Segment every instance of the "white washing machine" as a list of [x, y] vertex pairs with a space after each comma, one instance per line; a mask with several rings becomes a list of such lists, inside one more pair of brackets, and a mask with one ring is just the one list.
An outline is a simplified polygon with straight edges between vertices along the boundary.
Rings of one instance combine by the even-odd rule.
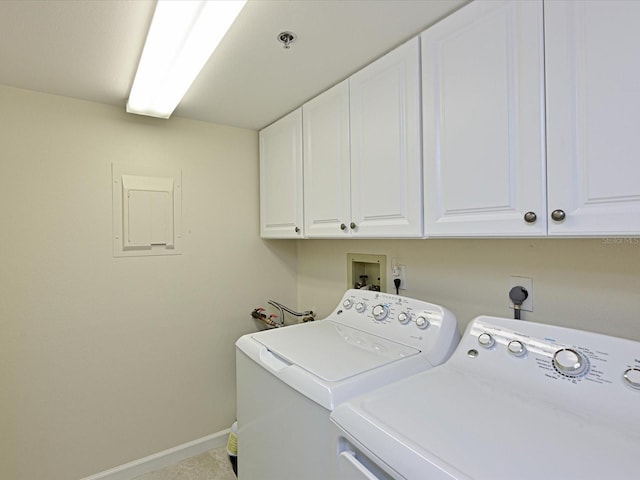
[[333, 411], [338, 457], [338, 480], [386, 479], [431, 480], [499, 480], [508, 479], [531, 480], [632, 480], [640, 478], [640, 342], [547, 325], [483, 316], [476, 319], [469, 325], [456, 351], [446, 364], [345, 403]]
[[455, 316], [443, 307], [409, 298], [367, 290], [348, 290], [333, 313], [323, 320], [245, 335], [236, 342], [238, 441], [238, 475], [240, 480], [327, 480], [334, 474], [336, 457], [332, 442], [330, 412], [339, 404], [353, 397], [442, 363], [452, 354], [459, 340]]

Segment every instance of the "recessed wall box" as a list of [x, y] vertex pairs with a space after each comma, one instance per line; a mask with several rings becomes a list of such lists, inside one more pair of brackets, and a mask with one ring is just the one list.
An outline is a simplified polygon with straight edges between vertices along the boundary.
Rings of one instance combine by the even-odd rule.
[[166, 173], [162, 176], [152, 176], [131, 174], [132, 167], [126, 167], [113, 165], [113, 234], [114, 256], [164, 255], [181, 253], [181, 172]]
[[362, 254], [357, 254], [347, 253], [347, 288], [365, 288], [382, 292], [386, 292], [386, 255]]

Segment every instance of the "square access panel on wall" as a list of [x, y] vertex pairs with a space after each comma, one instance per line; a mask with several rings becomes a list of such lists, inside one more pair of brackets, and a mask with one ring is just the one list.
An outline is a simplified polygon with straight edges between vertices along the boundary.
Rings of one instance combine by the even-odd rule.
[[366, 289], [377, 291], [386, 292], [386, 255], [361, 254], [347, 253], [347, 288]]
[[112, 164], [113, 206], [113, 236], [114, 256], [136, 256], [181, 254], [181, 170], [169, 171], [160, 167], [148, 167]]

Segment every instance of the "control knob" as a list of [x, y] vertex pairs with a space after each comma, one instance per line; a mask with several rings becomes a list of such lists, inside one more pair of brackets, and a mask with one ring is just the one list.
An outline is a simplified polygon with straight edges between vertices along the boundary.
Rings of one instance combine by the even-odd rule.
[[410, 320], [410, 316], [409, 314], [405, 312], [401, 312], [398, 316], [397, 318], [399, 322], [400, 323], [404, 325], [408, 323]]
[[348, 299], [350, 298], [343, 300], [343, 304], [342, 304], [345, 309], [349, 309], [352, 307], [353, 303], [353, 299]]
[[358, 302], [357, 304], [356, 302], [355, 308], [358, 313], [364, 313], [367, 307], [365, 303], [363, 302]]
[[525, 346], [521, 341], [517, 340], [512, 340], [507, 346], [508, 352], [517, 357], [520, 357], [526, 354], [527, 350]]
[[574, 377], [578, 377], [587, 372], [589, 366], [588, 359], [574, 349], [564, 348], [555, 352], [553, 359], [553, 364], [557, 371], [565, 376]]
[[640, 368], [628, 368], [624, 373], [623, 377], [626, 384], [632, 388], [640, 390]]
[[372, 314], [375, 320], [377, 321], [381, 321], [385, 319], [388, 315], [389, 311], [389, 308], [385, 305], [379, 304], [375, 306], [374, 306], [372, 310]]
[[478, 342], [482, 347], [486, 348], [490, 348], [494, 346], [495, 345], [495, 341], [493, 337], [488, 333], [484, 332], [485, 333], [481, 333], [478, 337]]
[[416, 318], [415, 322], [417, 327], [421, 329], [426, 329], [429, 325], [430, 324], [427, 318], [423, 316], [420, 316]]

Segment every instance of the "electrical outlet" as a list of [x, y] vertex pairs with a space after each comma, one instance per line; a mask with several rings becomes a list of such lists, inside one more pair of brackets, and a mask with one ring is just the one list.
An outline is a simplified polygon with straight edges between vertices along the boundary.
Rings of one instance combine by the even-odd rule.
[[395, 279], [399, 278], [401, 281], [399, 289], [402, 290], [407, 290], [406, 269], [406, 265], [395, 265], [392, 269], [392, 278]]
[[514, 309], [514, 304], [509, 298], [508, 293], [513, 287], [520, 286], [527, 290], [528, 296], [521, 306], [521, 310], [531, 312], [533, 312], [533, 298], [534, 294], [533, 285], [533, 279], [529, 277], [515, 276], [509, 276], [509, 282], [506, 296], [509, 301], [509, 308]]

